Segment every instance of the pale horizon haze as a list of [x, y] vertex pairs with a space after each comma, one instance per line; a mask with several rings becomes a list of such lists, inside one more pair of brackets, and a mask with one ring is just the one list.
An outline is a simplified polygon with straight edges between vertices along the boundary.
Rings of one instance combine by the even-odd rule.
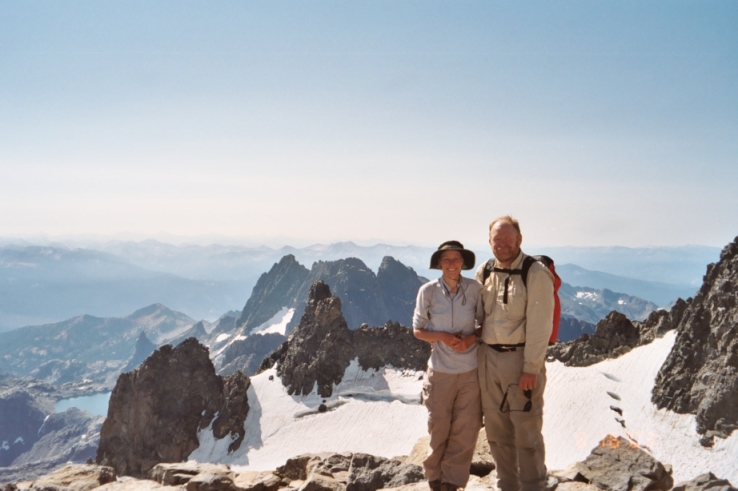
[[305, 244], [351, 240], [359, 243], [434, 244], [452, 237], [473, 244], [484, 244], [489, 220], [507, 212], [521, 220], [526, 244], [641, 247], [695, 244], [721, 247], [738, 236], [738, 3], [729, 1], [564, 1], [560, 2], [464, 1], [212, 1], [0, 1], [0, 238], [67, 237], [229, 237], [256, 242]]

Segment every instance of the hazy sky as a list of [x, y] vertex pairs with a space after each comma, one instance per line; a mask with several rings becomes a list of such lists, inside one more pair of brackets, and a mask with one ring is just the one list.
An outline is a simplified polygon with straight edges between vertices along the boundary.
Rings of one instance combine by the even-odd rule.
[[738, 235], [738, 1], [694, 1], [344, 1], [0, 1], [0, 236], [99, 234], [186, 235], [217, 234], [267, 240], [322, 241], [346, 240], [436, 244], [449, 238], [483, 244], [489, 219], [508, 212], [522, 220], [526, 242], [549, 245], [723, 245]]

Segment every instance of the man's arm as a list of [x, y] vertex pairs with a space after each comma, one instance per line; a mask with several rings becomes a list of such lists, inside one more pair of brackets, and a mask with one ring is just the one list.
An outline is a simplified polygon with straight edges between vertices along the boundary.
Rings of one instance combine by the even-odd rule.
[[537, 376], [543, 368], [545, 361], [545, 356], [553, 326], [554, 297], [553, 292], [553, 274], [546, 268], [536, 261], [530, 268], [527, 280], [526, 335], [526, 342], [524, 350], [524, 363], [523, 372], [518, 383], [522, 390], [529, 390], [535, 388], [537, 384]]

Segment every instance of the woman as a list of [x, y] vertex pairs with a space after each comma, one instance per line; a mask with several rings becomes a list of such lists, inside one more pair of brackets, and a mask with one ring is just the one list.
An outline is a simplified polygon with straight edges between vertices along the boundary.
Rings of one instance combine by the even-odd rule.
[[469, 470], [482, 420], [480, 393], [477, 375], [477, 348], [483, 317], [480, 291], [482, 286], [475, 280], [462, 277], [460, 271], [473, 269], [475, 261], [474, 253], [465, 249], [457, 240], [442, 243], [431, 258], [430, 268], [442, 270], [441, 278], [426, 283], [419, 290], [413, 320], [414, 337], [432, 343], [432, 349], [423, 389], [423, 402], [429, 412], [428, 423], [430, 438], [429, 453], [423, 464], [432, 491], [454, 491], [467, 485]]

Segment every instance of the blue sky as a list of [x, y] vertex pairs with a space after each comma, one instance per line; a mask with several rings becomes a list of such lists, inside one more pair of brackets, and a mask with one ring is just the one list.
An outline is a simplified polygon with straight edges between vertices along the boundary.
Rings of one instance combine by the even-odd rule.
[[738, 234], [738, 3], [706, 1], [567, 2], [305, 1], [286, 2], [0, 1], [0, 236], [131, 234], [137, 236], [216, 234], [274, 243], [345, 240], [435, 244], [452, 237], [471, 243], [484, 243], [488, 220], [508, 212], [522, 220], [526, 242], [547, 245], [724, 245]]

